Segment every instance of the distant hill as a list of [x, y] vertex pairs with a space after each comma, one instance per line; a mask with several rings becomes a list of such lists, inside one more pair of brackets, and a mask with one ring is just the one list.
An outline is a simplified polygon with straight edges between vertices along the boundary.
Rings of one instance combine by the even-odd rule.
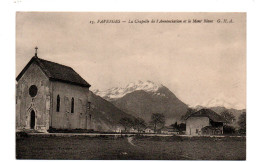
[[93, 124], [95, 130], [104, 131], [113, 131], [117, 129], [117, 127], [120, 127], [119, 120], [124, 117], [128, 117], [134, 119], [134, 117], [117, 108], [117, 107], [108, 101], [107, 101], [101, 97], [96, 95], [92, 92], [90, 91], [91, 102], [93, 110], [92, 114], [93, 118], [92, 120], [94, 124], [94, 126]]
[[135, 83], [131, 83], [124, 88], [113, 88], [102, 92], [98, 91], [95, 92], [100, 95], [106, 99], [112, 102], [115, 106], [119, 108], [125, 112], [137, 117], [143, 118], [146, 122], [150, 121], [152, 113], [163, 113], [166, 118], [166, 123], [167, 125], [171, 124], [177, 120], [180, 120], [181, 116], [185, 114], [188, 108], [188, 106], [180, 100], [166, 87], [160, 84], [156, 84], [150, 81], [143, 82], [139, 81]]
[[[152, 113], [163, 113], [166, 118], [166, 125], [172, 124], [176, 121], [181, 121], [181, 117], [186, 114], [186, 113], [189, 108], [189, 106], [178, 99], [178, 97], [166, 87], [164, 85], [155, 83], [151, 81], [136, 81], [138, 82], [133, 82], [129, 84], [124, 87], [116, 87], [103, 91], [95, 90], [94, 93], [100, 96], [113, 104], [118, 108], [124, 112], [133, 116], [143, 118], [147, 122], [149, 122], [151, 117]], [[237, 122], [239, 117], [242, 113], [246, 111], [245, 109], [241, 110], [233, 109], [228, 109], [223, 106], [213, 106], [216, 105], [226, 105], [230, 106], [233, 105], [223, 99], [222, 100], [218, 99], [215, 100], [213, 99], [206, 103], [209, 106], [197, 106], [193, 109], [199, 110], [202, 108], [211, 109], [219, 114], [225, 110], [231, 111], [235, 117]], [[233, 124], [236, 126], [236, 123]]]

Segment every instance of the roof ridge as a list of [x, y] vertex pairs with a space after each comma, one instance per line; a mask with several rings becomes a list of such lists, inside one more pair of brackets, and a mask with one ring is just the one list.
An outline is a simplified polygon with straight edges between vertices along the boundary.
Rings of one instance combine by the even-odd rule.
[[51, 61], [40, 58], [37, 57], [37, 59], [41, 60], [39, 61], [44, 61], [48, 62], [62, 66], [73, 69], [74, 71], [74, 69], [69, 66], [58, 63]]
[[186, 121], [189, 117], [198, 116], [205, 116], [212, 119], [213, 121], [212, 117], [215, 119], [217, 119], [213, 117], [217, 117], [218, 118], [217, 120], [225, 121], [225, 119], [220, 115], [216, 112], [208, 108], [205, 108], [201, 109], [189, 115], [186, 119]]
[[50, 79], [56, 80], [57, 81], [69, 83], [78, 85], [86, 87], [90, 87], [91, 85], [83, 78], [72, 68], [69, 66], [68, 66], [51, 61], [46, 60], [39, 58], [36, 56], [34, 56], [28, 63], [24, 68], [21, 73], [17, 76], [16, 80], [18, 81], [29, 67], [33, 62], [36, 62], [41, 69], [47, 76]]

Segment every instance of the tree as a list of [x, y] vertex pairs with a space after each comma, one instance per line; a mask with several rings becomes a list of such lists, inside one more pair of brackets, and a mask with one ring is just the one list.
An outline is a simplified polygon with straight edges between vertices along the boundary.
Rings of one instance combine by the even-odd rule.
[[144, 120], [140, 118], [135, 118], [133, 122], [133, 125], [135, 129], [137, 129], [138, 132], [140, 132], [146, 128], [146, 124]]
[[244, 112], [239, 116], [238, 123], [238, 124], [240, 128], [239, 132], [242, 133], [246, 133], [246, 112]]
[[177, 120], [175, 123], [170, 125], [173, 129], [174, 128], [179, 129], [179, 125], [177, 124]]
[[223, 129], [224, 134], [234, 134], [236, 131], [234, 127], [229, 125], [225, 125], [224, 124]]
[[132, 127], [133, 125], [133, 120], [132, 119], [128, 117], [123, 117], [125, 118], [121, 118], [119, 121], [120, 124], [124, 127], [125, 131], [126, 131]]
[[188, 108], [186, 112], [186, 114], [184, 114], [181, 118], [182, 121], [185, 121], [187, 117], [196, 112], [196, 110], [191, 108]]
[[186, 124], [184, 123], [180, 123], [178, 126], [180, 132], [182, 132], [186, 131]]
[[154, 132], [157, 132], [157, 129], [160, 129], [164, 127], [165, 123], [165, 116], [163, 114], [159, 113], [153, 113], [151, 117], [150, 125], [151, 123], [154, 129]]
[[227, 110], [225, 110], [219, 114], [229, 123], [230, 124], [232, 124], [235, 120], [235, 116], [232, 114], [233, 113]]

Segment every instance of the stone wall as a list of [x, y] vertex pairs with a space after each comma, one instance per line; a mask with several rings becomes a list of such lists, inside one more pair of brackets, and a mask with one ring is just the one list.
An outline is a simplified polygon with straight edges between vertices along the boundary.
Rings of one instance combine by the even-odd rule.
[[[50, 99], [50, 82], [46, 75], [45, 75], [39, 67], [39, 66], [34, 63], [31, 64], [31, 65], [17, 83], [16, 88], [16, 128], [19, 129], [30, 129], [31, 111], [35, 111], [35, 125], [34, 129], [45, 132], [49, 129], [49, 121]], [[35, 97], [31, 97], [29, 93], [29, 89], [31, 85], [35, 85], [37, 88], [37, 93]]]
[[[90, 115], [91, 115], [88, 109], [89, 105], [88, 104], [88, 99], [89, 89], [85, 87], [82, 87], [75, 85], [60, 82], [52, 81], [51, 80], [52, 98], [52, 105], [51, 114], [50, 125], [52, 128], [61, 129], [91, 129], [90, 119]], [[60, 105], [59, 112], [57, 112], [57, 98], [58, 94], [60, 98]], [[74, 98], [74, 113], [71, 113], [71, 106], [72, 98]]]

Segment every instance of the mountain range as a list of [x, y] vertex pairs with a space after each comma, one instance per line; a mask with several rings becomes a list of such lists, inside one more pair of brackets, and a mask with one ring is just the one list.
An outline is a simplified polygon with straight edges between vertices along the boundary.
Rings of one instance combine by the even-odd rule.
[[159, 88], [163, 86], [164, 85], [154, 83], [154, 82], [147, 80], [149, 81], [144, 82], [139, 80], [140, 81], [130, 83], [125, 87], [115, 87], [105, 90], [106, 91], [93, 90], [94, 93], [109, 101], [112, 101], [121, 98], [127, 94], [128, 94], [135, 91], [142, 90], [148, 92], [156, 92]]
[[166, 87], [161, 84], [157, 84], [151, 81], [139, 81], [129, 84], [125, 88], [120, 87], [112, 88], [105, 91], [101, 91], [97, 90], [93, 92], [110, 102], [123, 111], [136, 117], [143, 118], [146, 122], [150, 121], [152, 113], [164, 113], [166, 120], [166, 124], [171, 124], [176, 121], [180, 120], [181, 116], [185, 114], [188, 108], [188, 106], [180, 100]]
[[[166, 87], [164, 85], [155, 83], [151, 81], [139, 81], [130, 83], [124, 87], [116, 87], [103, 91], [98, 90], [94, 90], [93, 93], [96, 94], [96, 98], [99, 96], [106, 100], [103, 103], [105, 107], [105, 103], [109, 103], [110, 107], [113, 107], [125, 113], [125, 116], [129, 115], [142, 118], [147, 122], [149, 122], [151, 118], [152, 113], [164, 113], [166, 120], [166, 125], [169, 125], [177, 121], [180, 121], [181, 117], [188, 111], [189, 106], [183, 102], [172, 92]], [[195, 109], [206, 108], [212, 109], [214, 111], [220, 114], [222, 111], [227, 110], [233, 113], [237, 120], [245, 109], [241, 110], [233, 109], [228, 109], [221, 105], [221, 106], [211, 104], [210, 107], [200, 106], [196, 106]], [[226, 103], [223, 101], [219, 101], [215, 103]], [[117, 116], [121, 116], [118, 114], [112, 113]], [[212, 101], [209, 103], [213, 103]]]

